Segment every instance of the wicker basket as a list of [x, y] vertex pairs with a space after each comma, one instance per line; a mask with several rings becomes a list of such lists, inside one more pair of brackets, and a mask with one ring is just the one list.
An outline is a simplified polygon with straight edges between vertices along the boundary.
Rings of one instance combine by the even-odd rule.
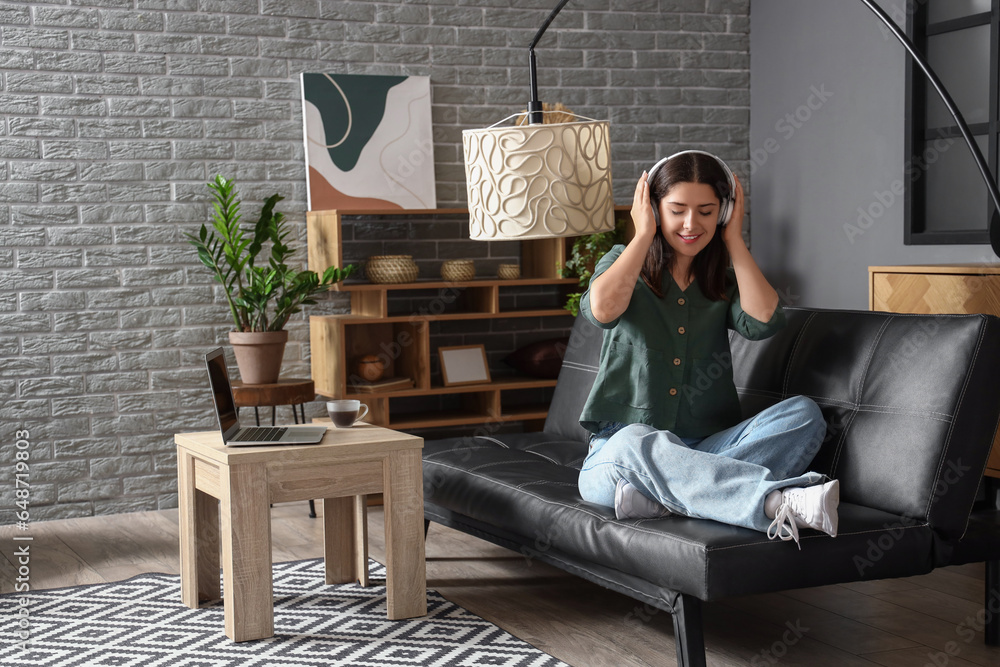
[[419, 268], [410, 255], [385, 255], [369, 257], [365, 265], [365, 273], [369, 281], [373, 283], [406, 283], [415, 281], [419, 273]]
[[441, 277], [445, 280], [455, 282], [472, 280], [475, 276], [475, 269], [473, 260], [449, 260], [442, 263], [441, 268]]
[[518, 264], [500, 264], [498, 267], [498, 278], [506, 280], [512, 280], [520, 278], [520, 268]]

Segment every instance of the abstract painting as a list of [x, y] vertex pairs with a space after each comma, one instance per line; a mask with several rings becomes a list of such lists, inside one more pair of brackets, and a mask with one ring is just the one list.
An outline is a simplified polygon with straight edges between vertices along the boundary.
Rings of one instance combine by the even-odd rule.
[[436, 207], [430, 87], [430, 77], [302, 73], [303, 114], [309, 210], [350, 209], [428, 209]]

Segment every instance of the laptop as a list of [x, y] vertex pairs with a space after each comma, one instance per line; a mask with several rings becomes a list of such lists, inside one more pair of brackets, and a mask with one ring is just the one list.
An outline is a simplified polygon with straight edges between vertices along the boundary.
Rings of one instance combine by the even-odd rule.
[[241, 427], [239, 421], [223, 351], [221, 347], [208, 352], [205, 358], [216, 412], [224, 443], [230, 446], [257, 445], [285, 445], [314, 444], [321, 441], [327, 430], [327, 426]]

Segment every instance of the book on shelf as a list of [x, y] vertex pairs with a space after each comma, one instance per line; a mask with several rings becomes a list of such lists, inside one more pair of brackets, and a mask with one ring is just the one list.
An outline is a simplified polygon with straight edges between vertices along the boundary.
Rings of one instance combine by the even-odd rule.
[[393, 377], [389, 378], [385, 378], [372, 382], [359, 380], [349, 386], [351, 389], [358, 392], [371, 393], [371, 392], [397, 390], [412, 388], [415, 385], [413, 379], [408, 377]]

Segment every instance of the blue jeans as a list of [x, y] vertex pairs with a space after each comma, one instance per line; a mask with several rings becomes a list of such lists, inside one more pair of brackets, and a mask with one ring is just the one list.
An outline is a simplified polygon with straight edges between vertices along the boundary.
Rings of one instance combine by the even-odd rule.
[[613, 508], [617, 481], [625, 479], [644, 495], [680, 515], [710, 519], [765, 532], [771, 521], [764, 514], [764, 500], [771, 491], [787, 487], [815, 485], [826, 477], [816, 472], [805, 472], [823, 442], [827, 426], [819, 408], [811, 399], [799, 396], [787, 399], [730, 428], [704, 438], [681, 438], [669, 431], [656, 429], [644, 424], [608, 424], [591, 438], [590, 450], [583, 464], [579, 478], [579, 491], [586, 501]]

